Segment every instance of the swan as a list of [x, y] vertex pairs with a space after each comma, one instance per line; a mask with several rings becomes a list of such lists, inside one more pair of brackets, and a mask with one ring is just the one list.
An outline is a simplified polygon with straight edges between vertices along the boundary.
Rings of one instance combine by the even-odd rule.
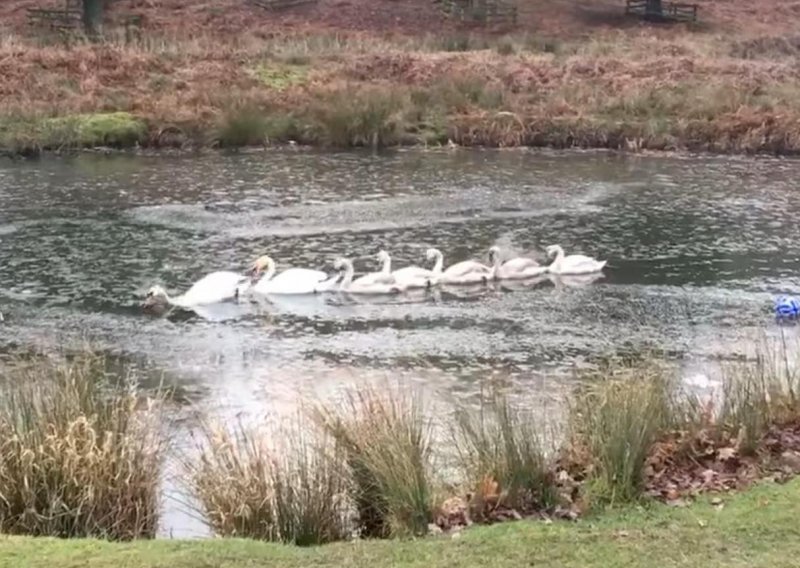
[[377, 272], [368, 273], [356, 279], [352, 284], [358, 287], [376, 284], [394, 283], [395, 279], [391, 272], [391, 256], [384, 250], [380, 250], [377, 254], [376, 259], [381, 265], [381, 270]]
[[547, 247], [547, 256], [551, 257], [555, 255], [555, 258], [548, 268], [549, 272], [555, 274], [570, 274], [574, 275], [587, 274], [602, 271], [607, 261], [599, 261], [593, 258], [583, 255], [573, 255], [565, 256], [562, 247], [558, 245], [552, 245]]
[[258, 278], [257, 282], [251, 286], [251, 291], [261, 294], [312, 294], [333, 290], [338, 280], [338, 274], [330, 278], [325, 272], [303, 268], [290, 268], [275, 276], [276, 267], [275, 263], [271, 257], [264, 255], [254, 261], [251, 270], [253, 279]]
[[545, 274], [548, 270], [547, 266], [542, 266], [533, 259], [522, 257], [516, 257], [501, 263], [500, 247], [494, 246], [489, 249], [489, 256], [493, 263], [492, 272], [493, 279], [501, 280], [522, 279], [530, 279]]
[[398, 282], [402, 283], [408, 288], [427, 288], [431, 286], [436, 279], [436, 274], [441, 272], [442, 255], [437, 250], [430, 248], [426, 252], [426, 258], [429, 262], [434, 261], [436, 263], [433, 269], [427, 269], [415, 266], [406, 267], [393, 271], [392, 274]]
[[[405, 286], [400, 283], [396, 282], [391, 274], [379, 273], [372, 273], [353, 281], [354, 270], [352, 262], [348, 259], [344, 258], [338, 258], [334, 264], [334, 268], [342, 273], [342, 280], [339, 289], [344, 292], [352, 294], [394, 294], [399, 293], [405, 290]], [[382, 275], [381, 278], [366, 278], [372, 277], [377, 274]]]
[[163, 309], [170, 305], [185, 308], [191, 308], [196, 306], [209, 305], [239, 298], [242, 293], [249, 287], [247, 276], [229, 271], [217, 271], [207, 275], [196, 282], [183, 294], [176, 297], [170, 297], [164, 288], [158, 285], [153, 286], [148, 290], [143, 305], [144, 309]]
[[443, 254], [437, 249], [429, 249], [430, 257], [436, 259], [436, 263], [432, 271], [434, 275], [433, 283], [452, 284], [467, 284], [486, 283], [491, 279], [492, 273], [492, 269], [479, 262], [470, 260], [459, 262], [449, 267], [443, 271]]

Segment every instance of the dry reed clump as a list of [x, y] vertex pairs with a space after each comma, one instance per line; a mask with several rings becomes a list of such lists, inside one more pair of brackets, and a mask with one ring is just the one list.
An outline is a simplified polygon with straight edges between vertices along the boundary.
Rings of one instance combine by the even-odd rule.
[[346, 539], [352, 532], [348, 497], [349, 481], [341, 452], [328, 436], [304, 432], [298, 426], [289, 432], [268, 432], [262, 429], [240, 425], [232, 432], [218, 425], [204, 424], [200, 431], [199, 457], [186, 456], [185, 466], [200, 507], [200, 512], [218, 535], [229, 537], [244, 537], [306, 546]]
[[544, 431], [546, 426], [531, 413], [520, 410], [503, 394], [495, 393], [487, 400], [482, 400], [479, 413], [462, 410], [457, 411], [454, 435], [457, 458], [471, 497], [469, 505], [471, 519], [478, 521], [492, 520], [513, 511], [512, 515], [523, 515], [538, 512], [548, 511], [555, 505], [557, 490], [553, 474], [552, 455], [548, 456]]
[[433, 466], [432, 425], [417, 394], [392, 388], [379, 392], [372, 387], [349, 391], [341, 408], [320, 407], [316, 413], [316, 420], [337, 442], [344, 451], [352, 480], [353, 501], [356, 507], [360, 535], [366, 537], [381, 537], [425, 534], [432, 520], [436, 497], [436, 485]]
[[571, 432], [567, 442], [570, 452], [584, 451], [589, 461], [587, 485], [588, 499], [595, 504], [612, 504], [636, 500], [642, 495], [646, 481], [645, 468], [648, 456], [655, 443], [664, 435], [683, 424], [675, 424], [676, 418], [684, 418], [686, 413], [677, 409], [674, 383], [664, 369], [652, 362], [630, 366], [615, 363], [591, 377], [591, 381], [581, 388], [571, 406], [569, 420]]
[[400, 142], [404, 126], [403, 115], [408, 101], [403, 92], [391, 87], [362, 85], [357, 87], [349, 85], [329, 92], [321, 92], [310, 102], [307, 112], [316, 140], [324, 144], [337, 147], [370, 147], [375, 148], [396, 145]]
[[121, 540], [155, 537], [159, 510], [159, 479], [165, 447], [160, 435], [157, 408], [158, 398], [143, 402], [131, 385], [126, 392], [109, 383], [102, 357], [88, 354], [78, 356], [65, 364], [44, 360], [16, 364], [5, 369], [0, 380], [0, 529], [2, 533], [65, 537], [94, 537]]

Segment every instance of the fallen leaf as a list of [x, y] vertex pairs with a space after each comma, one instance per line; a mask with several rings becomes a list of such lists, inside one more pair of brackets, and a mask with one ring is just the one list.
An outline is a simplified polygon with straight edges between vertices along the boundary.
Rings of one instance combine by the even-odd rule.
[[737, 454], [737, 450], [732, 447], [727, 447], [718, 449], [717, 456], [720, 461], [727, 461], [733, 459]]

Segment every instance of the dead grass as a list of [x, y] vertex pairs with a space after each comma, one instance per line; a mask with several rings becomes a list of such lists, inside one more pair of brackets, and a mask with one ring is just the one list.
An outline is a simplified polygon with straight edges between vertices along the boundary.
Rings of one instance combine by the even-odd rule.
[[199, 459], [196, 455], [186, 456], [184, 464], [200, 506], [199, 512], [218, 535], [228, 537], [244, 537], [306, 546], [346, 539], [352, 532], [348, 497], [349, 481], [343, 455], [329, 437], [308, 432], [298, 424], [286, 430], [239, 425], [232, 430], [218, 424], [205, 424], [199, 429], [198, 446]]
[[340, 407], [320, 407], [316, 414], [318, 423], [335, 438], [345, 452], [353, 481], [354, 501], [356, 506], [361, 536], [368, 537], [409, 536], [426, 534], [433, 517], [437, 487], [434, 471], [431, 422], [417, 394], [397, 387], [388, 386], [380, 392], [373, 387], [363, 387], [349, 391]]
[[154, 146], [164, 143], [164, 132], [183, 131], [186, 141], [232, 146], [294, 141], [335, 146], [379, 146], [452, 141], [461, 145], [589, 147], [796, 154], [800, 149], [800, 68], [792, 36], [743, 40], [712, 34], [666, 34], [636, 31], [597, 32], [584, 39], [548, 40], [529, 33], [511, 33], [495, 38], [470, 31], [395, 37], [331, 30], [316, 34], [296, 31], [265, 36], [248, 32], [225, 37], [201, 32], [190, 36], [164, 31], [148, 31], [138, 42], [64, 46], [43, 44], [9, 33], [0, 42], [0, 73], [5, 79], [0, 91], [0, 146], [12, 152], [24, 147], [73, 147], [48, 140], [50, 133], [41, 123], [55, 117], [86, 116], [96, 113], [128, 112], [148, 126], [137, 142]]
[[14, 363], [0, 379], [0, 532], [41, 536], [90, 537], [124, 540], [155, 537], [159, 510], [159, 478], [165, 446], [160, 434], [155, 401], [141, 401], [132, 385], [109, 385], [102, 358], [86, 353], [65, 364], [42, 360]]
[[550, 509], [556, 502], [556, 490], [552, 464], [553, 451], [548, 452], [546, 431], [546, 424], [529, 412], [522, 411], [501, 393], [496, 393], [483, 402], [478, 413], [462, 410], [457, 413], [454, 437], [459, 463], [471, 495], [470, 517], [477, 521], [489, 519], [497, 509], [511, 509], [521, 513], [531, 513]]

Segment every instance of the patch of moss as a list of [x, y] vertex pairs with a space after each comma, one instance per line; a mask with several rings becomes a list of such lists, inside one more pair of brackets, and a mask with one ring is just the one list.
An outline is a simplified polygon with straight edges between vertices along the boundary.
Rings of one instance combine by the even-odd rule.
[[147, 134], [147, 126], [143, 121], [126, 112], [115, 112], [74, 115], [49, 118], [11, 118], [0, 122], [0, 147], [11, 152], [21, 154], [35, 154], [42, 150], [57, 150], [106, 146], [121, 148], [130, 147], [145, 141]]
[[287, 65], [263, 64], [256, 67], [253, 71], [254, 76], [267, 87], [276, 90], [281, 91], [293, 86], [299, 85], [305, 83], [308, 77], [309, 69], [308, 65]]
[[130, 114], [125, 112], [78, 115], [48, 119], [44, 123], [44, 129], [52, 134], [61, 132], [72, 136], [73, 146], [86, 147], [102, 146], [123, 147], [130, 147], [143, 141], [147, 132], [147, 128], [144, 122]]

